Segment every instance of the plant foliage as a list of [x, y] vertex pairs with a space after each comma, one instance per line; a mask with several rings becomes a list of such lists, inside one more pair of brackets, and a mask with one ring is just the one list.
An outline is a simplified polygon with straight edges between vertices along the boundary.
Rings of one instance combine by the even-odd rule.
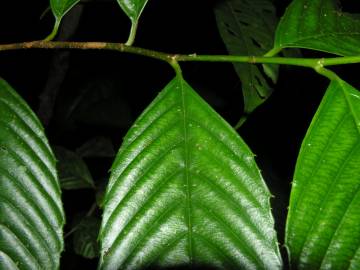
[[[99, 269], [170, 269], [174, 268], [249, 269], [281, 269], [287, 267], [280, 253], [270, 203], [271, 196], [249, 147], [232, 127], [202, 99], [183, 77], [181, 61], [232, 62], [242, 85], [245, 116], [250, 114], [270, 97], [278, 77], [279, 64], [308, 67], [331, 81], [312, 120], [297, 157], [286, 223], [285, 243], [291, 269], [360, 269], [360, 92], [343, 78], [344, 70], [330, 70], [328, 66], [360, 62], [360, 15], [342, 11], [339, 0], [293, 0], [277, 25], [278, 1], [264, 0], [218, 0], [213, 8], [220, 35], [230, 55], [170, 54], [133, 46], [140, 17], [148, 0], [116, 0], [132, 24], [127, 43], [89, 42], [48, 42], [56, 36], [62, 18], [81, 0], [48, 0], [56, 21], [53, 30], [45, 40], [12, 44], [0, 44], [0, 51], [37, 48], [113, 50], [161, 60], [173, 68], [176, 74], [129, 129], [130, 108], [115, 84], [91, 79], [74, 95], [59, 101], [57, 124], [49, 125], [50, 138], [57, 143], [65, 135], [69, 147], [77, 148], [76, 152], [63, 147], [54, 147], [57, 164], [41, 123], [27, 104], [6, 81], [0, 78], [0, 269], [59, 269], [64, 240], [73, 253], [88, 259], [95, 259]], [[321, 55], [325, 52], [338, 56], [331, 58], [302, 58], [300, 53], [289, 55], [285, 48], [307, 49]], [[82, 194], [90, 194], [92, 206], [82, 219], [77, 218], [81, 205], [87, 203]], [[136, 65], [136, 73], [129, 83], [131, 91], [136, 91], [141, 72]], [[71, 224], [63, 238], [64, 215], [63, 203]], [[135, 61], [121, 69], [111, 68], [111, 72], [124, 75]], [[114, 145], [127, 133], [115, 158]], [[77, 199], [66, 203], [66, 196], [73, 191]], [[83, 65], [93, 61], [80, 57]], [[135, 106], [141, 106], [140, 93]], [[76, 136], [81, 128], [86, 134]], [[60, 185], [65, 195], [62, 202]], [[286, 212], [285, 207], [273, 212]], [[55, 78], [54, 84], [64, 84]], [[111, 175], [106, 175], [111, 163]], [[311, 80], [311, 85], [315, 91], [316, 84]], [[88, 132], [96, 126], [95, 134]], [[98, 127], [106, 129], [101, 135]], [[47, 99], [56, 99], [56, 93]], [[286, 86], [290, 92], [294, 86]], [[57, 62], [67, 61], [60, 57]]]
[[0, 139], [0, 269], [58, 269], [60, 254], [63, 248], [62, 229], [64, 218], [62, 207], [60, 188], [55, 167], [55, 159], [45, 137], [43, 129], [39, 121], [31, 110], [20, 97], [5, 81], [0, 79], [0, 122], [1, 126]]
[[100, 233], [101, 247], [100, 269], [142, 269], [146, 267], [166, 267], [187, 264], [215, 266], [225, 269], [253, 268], [264, 269], [279, 269], [281, 265], [270, 209], [269, 200], [270, 194], [262, 179], [251, 152], [235, 131], [207, 105], [181, 77], [177, 77], [171, 81], [138, 119], [128, 133], [112, 167], [112, 173], [104, 200], [104, 214]]

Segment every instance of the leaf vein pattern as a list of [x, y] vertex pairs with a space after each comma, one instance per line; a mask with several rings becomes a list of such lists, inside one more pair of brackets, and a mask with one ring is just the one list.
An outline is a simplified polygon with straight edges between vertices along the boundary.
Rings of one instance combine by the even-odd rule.
[[223, 261], [231, 265], [231, 269], [237, 269], [240, 267], [234, 263], [232, 258], [226, 253], [214, 244], [212, 240], [207, 238], [207, 237], [198, 233], [193, 233], [197, 235], [195, 236], [200, 239], [200, 241], [204, 242], [208, 245], [207, 246], [211, 248], [216, 255], [223, 258], [224, 259]]
[[[38, 241], [41, 246], [42, 250], [46, 252], [48, 256], [47, 259], [52, 262], [51, 258], [50, 247], [41, 234], [39, 234], [37, 227], [34, 226], [23, 214], [19, 208], [15, 205], [7, 198], [1, 195], [0, 196], [0, 202], [5, 204], [9, 206], [16, 215], [20, 216], [22, 219], [26, 220], [27, 225], [31, 228], [31, 233], [36, 236], [36, 241]], [[17, 235], [15, 231], [12, 230], [7, 226], [9, 230], [11, 230], [14, 235], [22, 242], [25, 247], [27, 243], [23, 243]], [[31, 246], [30, 246], [26, 248], [32, 255], [35, 259], [36, 256], [37, 255], [30, 250]], [[0, 223], [3, 224], [6, 226], [4, 223]], [[46, 266], [49, 267], [49, 265]], [[40, 258], [43, 259], [45, 258]]]
[[[24, 197], [26, 201], [30, 202], [32, 206], [32, 208], [40, 218], [42, 222], [47, 227], [51, 227], [51, 225], [45, 215], [44, 212], [39, 209], [37, 205], [33, 199], [29, 194], [22, 186], [18, 184], [16, 179], [6, 171], [0, 167], [0, 169], [2, 176], [4, 176], [13, 183], [13, 184], [18, 190], [18, 194], [21, 193], [22, 197]], [[56, 242], [59, 242], [58, 236], [51, 229], [51, 235], [53, 239], [56, 239]], [[33, 227], [37, 229], [36, 224], [34, 224], [32, 218], [27, 218], [28, 222], [31, 222]], [[11, 198], [7, 198], [7, 200], [12, 201], [12, 199], [16, 199], [12, 197]], [[11, 204], [16, 205], [16, 202]], [[6, 197], [0, 196], [4, 199]], [[42, 237], [45, 241], [46, 241], [44, 237]]]
[[[117, 216], [117, 209], [120, 204], [129, 197], [132, 192], [137, 186], [137, 185], [141, 183], [144, 178], [150, 171], [152, 169], [160, 163], [172, 150], [177, 148], [182, 142], [181, 140], [178, 144], [171, 146], [173, 147], [167, 150], [160, 156], [151, 163], [151, 166], [148, 166], [144, 172], [140, 175], [139, 176], [136, 181], [131, 188], [127, 192], [122, 200], [119, 201], [117, 205], [112, 212], [107, 221], [107, 225], [112, 220], [114, 215], [116, 214]], [[119, 180], [121, 176], [120, 175], [117, 179], [116, 183], [120, 183], [118, 184], [119, 186], [121, 181], [119, 181]], [[175, 175], [175, 174], [170, 175], [170, 177], [176, 176]], [[174, 173], [179, 173], [179, 171], [178, 171]]]
[[[128, 164], [124, 167], [120, 173], [111, 177], [112, 178], [116, 178], [117, 180], [122, 177], [122, 175], [126, 173], [129, 170], [131, 170], [131, 166], [139, 159], [140, 159], [140, 155], [148, 149], [157, 141], [167, 133], [161, 132], [158, 137], [154, 138], [149, 144], [136, 154]], [[154, 162], [158, 163], [164, 157], [172, 150], [176, 148], [177, 146], [183, 142], [183, 140], [180, 140], [179, 143], [175, 143], [172, 147], [167, 150], [163, 150], [166, 151], [157, 159]], [[113, 195], [113, 190], [119, 185], [120, 185], [119, 181], [116, 181], [109, 189], [107, 192], [107, 197], [112, 199]], [[177, 126], [177, 122], [172, 124], [166, 127], [168, 132], [170, 131]], [[106, 205], [107, 200], [104, 202]], [[154, 164], [152, 165], [157, 165], [158, 164]], [[126, 150], [128, 149], [124, 149], [124, 151]]]
[[[339, 122], [335, 128], [333, 133], [330, 138], [329, 138], [316, 163], [311, 173], [307, 178], [307, 179], [303, 185], [299, 189], [299, 194], [303, 194], [306, 189], [311, 182], [310, 180], [315, 174], [318, 170], [321, 165], [324, 156], [332, 144], [336, 137], [337, 132], [338, 128], [339, 130], [345, 122], [346, 118], [349, 114], [344, 114], [342, 118]], [[298, 200], [293, 202], [293, 207], [294, 211], [296, 209], [298, 204], [302, 201], [303, 197], [303, 196], [297, 198], [297, 199]], [[311, 137], [309, 137], [309, 140], [311, 140]], [[334, 97], [333, 95], [332, 98]]]
[[[34, 255], [29, 249], [17, 236], [6, 224], [2, 223], [0, 223], [0, 228], [1, 236], [6, 230], [5, 234], [6, 233], [16, 241], [18, 246], [21, 246], [24, 251], [31, 257], [33, 262], [34, 262], [38, 265], [38, 269], [39, 269], [43, 268], [41, 266]], [[1, 237], [3, 237], [2, 235]]]
[[[134, 213], [133, 213], [132, 217], [125, 225], [123, 229], [124, 232], [132, 222], [136, 216], [142, 212], [143, 211], [143, 207], [148, 204], [150, 200], [156, 196], [166, 184], [170, 182], [174, 177], [178, 175], [181, 171], [180, 170], [173, 173], [166, 178], [164, 178], [148, 196], [145, 201], [139, 209]], [[116, 215], [117, 217], [118, 215], [118, 211], [120, 211], [122, 207], [122, 202], [120, 202], [114, 209], [111, 215], [111, 219], [109, 218], [107, 223], [105, 227], [105, 232], [108, 227], [113, 225], [113, 219], [116, 219]], [[113, 240], [115, 242], [117, 238]]]
[[[34, 155], [36, 158], [31, 159], [34, 165], [38, 168], [41, 173], [47, 176], [47, 178], [50, 182], [52, 189], [52, 190], [47, 190], [46, 192], [51, 194], [53, 190], [56, 195], [60, 195], [60, 190], [55, 179], [57, 178], [51, 172], [51, 171], [39, 156], [38, 157], [37, 151], [35, 151], [23, 137], [21, 137], [19, 133], [15, 130], [14, 130], [12, 126], [6, 126], [10, 129], [7, 130], [14, 135], [11, 136], [15, 139], [14, 140], [18, 141], [18, 145], [20, 145], [25, 148], [26, 148], [30, 151], [29, 155]], [[0, 122], [6, 125], [8, 124], [0, 120]], [[28, 162], [23, 161], [23, 164], [27, 164]], [[20, 159], [23, 160], [23, 158]]]
[[[45, 200], [46, 200], [49, 207], [48, 208], [54, 212], [56, 219], [61, 219], [62, 221], [62, 213], [59, 207], [56, 203], [54, 199], [50, 195], [44, 188], [40, 182], [38, 181], [33, 173], [34, 170], [27, 170], [29, 177], [32, 181], [33, 186], [42, 194]], [[17, 164], [26, 164], [26, 161], [23, 160], [21, 156], [20, 156], [15, 152], [8, 148], [7, 147], [7, 152], [13, 159]], [[15, 178], [13, 180], [17, 181]]]
[[[180, 206], [182, 202], [176, 201], [171, 202], [173, 203], [168, 204], [168, 207], [152, 222], [151, 226], [150, 226], [145, 230], [143, 238], [139, 237], [137, 241], [134, 244], [129, 250], [130, 251], [129, 253], [123, 261], [124, 262], [126, 262], [132, 255], [136, 249], [140, 244], [145, 237], [150, 237], [150, 235], [153, 231], [157, 229], [157, 224], [165, 220], [170, 217], [173, 211]], [[120, 238], [118, 235], [116, 239], [114, 242], [108, 250], [107, 254], [113, 253], [112, 252], [112, 250], [116, 249], [116, 248], [119, 243]]]
[[[38, 134], [36, 134], [32, 127], [31, 128], [25, 120], [24, 122], [23, 116], [19, 115], [17, 111], [12, 108], [12, 107], [7, 101], [0, 98], [0, 101], [13, 113], [17, 116], [17, 120], [20, 120], [24, 127], [23, 129], [25, 133], [31, 133], [30, 137], [33, 138], [42, 150], [46, 156], [47, 160], [48, 159], [52, 156], [47, 144], [40, 138]], [[55, 175], [51, 173], [51, 169], [48, 166], [48, 165], [45, 161], [41, 156], [39, 156], [37, 151], [33, 151], [35, 156], [37, 156], [39, 160], [41, 160], [44, 165], [54, 178], [56, 177]], [[7, 123], [3, 122], [3, 123], [9, 127], [11, 127], [14, 132], [19, 136], [19, 134], [14, 130], [12, 126]], [[27, 140], [25, 140], [21, 137], [23, 141], [23, 143], [27, 143]], [[33, 150], [31, 146], [29, 144], [28, 147], [32, 150]]]
[[198, 207], [209, 216], [213, 217], [213, 219], [217, 220], [222, 226], [223, 230], [227, 232], [233, 236], [237, 240], [238, 244], [246, 250], [248, 254], [246, 255], [249, 257], [259, 265], [263, 265], [263, 263], [259, 257], [255, 256], [254, 257], [255, 250], [252, 250], [250, 245], [246, 241], [246, 240], [240, 238], [240, 235], [231, 228], [223, 218], [219, 216], [215, 213], [213, 211], [209, 211], [206, 206], [201, 203], [197, 203]]
[[[221, 185], [217, 184], [209, 178], [206, 176], [200, 173], [191, 173], [194, 175], [199, 177], [203, 180], [210, 185], [214, 187], [213, 191], [219, 195], [221, 197], [227, 201], [229, 201], [235, 209], [241, 207], [239, 208], [244, 208], [241, 204], [235, 200], [231, 194], [225, 190], [224, 189]], [[251, 216], [243, 209], [245, 211], [242, 211], [242, 215], [246, 215], [246, 217], [242, 216], [237, 216], [242, 219], [244, 223], [248, 223], [246, 224], [251, 226], [248, 227], [256, 234], [260, 237], [264, 239], [266, 239], [266, 238], [260, 230], [259, 230], [257, 225], [251, 220]], [[259, 206], [254, 206], [254, 208], [256, 207], [257, 208]]]

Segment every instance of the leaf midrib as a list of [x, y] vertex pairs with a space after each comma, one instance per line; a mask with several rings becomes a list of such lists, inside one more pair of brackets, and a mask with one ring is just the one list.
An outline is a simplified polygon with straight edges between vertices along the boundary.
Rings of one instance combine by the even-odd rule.
[[188, 230], [187, 238], [188, 244], [188, 249], [190, 265], [194, 264], [193, 263], [193, 253], [192, 230], [192, 216], [191, 187], [189, 159], [189, 148], [188, 127], [187, 118], [186, 103], [186, 99], [184, 85], [184, 80], [180, 77], [179, 77], [181, 96], [182, 113], [183, 123], [183, 131], [185, 159], [184, 161], [185, 179], [186, 209], [186, 218]]

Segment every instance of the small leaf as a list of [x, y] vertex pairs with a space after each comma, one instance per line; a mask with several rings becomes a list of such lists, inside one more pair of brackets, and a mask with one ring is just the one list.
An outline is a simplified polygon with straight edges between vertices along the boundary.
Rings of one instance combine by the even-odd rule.
[[90, 216], [91, 217], [86, 217], [82, 219], [78, 225], [77, 229], [74, 233], [73, 240], [73, 245], [75, 253], [86, 258], [92, 259], [99, 256], [99, 248], [97, 240], [97, 236], [99, 231], [101, 221], [97, 218]]
[[64, 222], [64, 216], [61, 199], [61, 192], [57, 177], [55, 166], [55, 159], [46, 139], [43, 128], [35, 115], [23, 100], [4, 80], [0, 79], [0, 217], [0, 269], [58, 269], [60, 254], [63, 248], [62, 229]]
[[127, 16], [129, 17], [132, 22], [137, 21], [138, 21], [139, 18], [148, 0], [117, 0], [118, 3]]
[[74, 6], [79, 2], [81, 1], [79, 0], [50, 0], [50, 6], [53, 13], [57, 21], [60, 21], [65, 14]]
[[117, 0], [118, 3], [122, 9], [132, 22], [131, 29], [128, 40], [125, 45], [131, 46], [134, 42], [137, 29], [138, 21], [143, 10], [148, 0]]
[[[218, 26], [221, 36], [230, 54], [237, 55], [242, 55], [259, 56], [263, 55], [273, 47], [275, 29], [277, 22], [277, 18], [275, 14], [275, 9], [271, 0], [226, 0], [220, 2], [215, 7], [215, 13]], [[249, 114], [265, 101], [272, 94], [272, 89], [266, 80], [263, 74], [257, 66], [249, 64], [235, 63], [234, 67], [242, 83], [244, 99], [245, 113]], [[266, 75], [276, 82], [278, 74], [278, 65], [264, 65]]]
[[360, 261], [360, 165], [360, 92], [345, 82], [339, 79], [331, 82], [331, 83], [311, 124], [301, 148], [296, 167], [291, 195], [286, 234], [286, 243], [290, 252], [291, 262], [294, 269], [359, 269]]
[[50, 7], [55, 18], [55, 22], [54, 25], [53, 30], [50, 34], [45, 40], [49, 41], [53, 39], [56, 35], [62, 19], [65, 14], [81, 0], [50, 0]]
[[55, 146], [54, 149], [55, 155], [58, 160], [57, 167], [62, 190], [63, 189], [70, 190], [74, 189], [89, 188], [94, 188], [95, 186], [91, 175], [86, 164], [76, 153], [59, 146]]
[[276, 32], [275, 45], [275, 49], [279, 50], [283, 48], [287, 48], [292, 47], [310, 49], [322, 51], [338, 55], [348, 56], [360, 54], [360, 17], [353, 14], [342, 12], [338, 5], [338, 0], [294, 0], [287, 9], [279, 24]]
[[115, 152], [114, 147], [110, 139], [105, 137], [95, 137], [85, 142], [83, 145], [76, 149], [76, 153], [81, 157], [114, 157], [116, 153]]
[[269, 202], [270, 194], [255, 163], [253, 154], [231, 126], [206, 104], [181, 77], [176, 77], [165, 88], [138, 119], [128, 133], [112, 167], [111, 176], [104, 199], [104, 212], [99, 238], [101, 242], [101, 252], [100, 269], [137, 269], [169, 267], [182, 265], [215, 267], [221, 269], [280, 269], [282, 262], [279, 254]]

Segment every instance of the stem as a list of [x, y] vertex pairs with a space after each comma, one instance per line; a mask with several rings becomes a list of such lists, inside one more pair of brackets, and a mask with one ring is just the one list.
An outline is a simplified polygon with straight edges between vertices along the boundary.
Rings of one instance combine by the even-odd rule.
[[[346, 64], [360, 63], [360, 56], [351, 56], [327, 58], [296, 58], [278, 57], [256, 56], [219, 55], [200, 55], [192, 54], [188, 55], [172, 54], [146, 49], [138, 47], [128, 46], [122, 43], [92, 42], [71, 42], [49, 41], [31, 41], [33, 42], [28, 42], [8, 44], [0, 44], [0, 51], [5, 51], [27, 49], [69, 49], [92, 50], [109, 50], [145, 56], [167, 62], [177, 70], [177, 62], [232, 62], [256, 64], [277, 64], [298, 66], [307, 67], [314, 69], [319, 69], [319, 62], [321, 67]], [[47, 39], [52, 37], [55, 32], [56, 35], [57, 27], [55, 23], [54, 31]]]
[[44, 41], [48, 41], [48, 42], [54, 39], [58, 32], [58, 31], [60, 24], [60, 20], [56, 19], [52, 32], [44, 39]]
[[132, 20], [131, 27], [131, 28], [129, 36], [127, 42], [124, 44], [127, 46], [132, 46], [135, 40], [137, 30], [138, 22], [137, 20], [133, 21]]

